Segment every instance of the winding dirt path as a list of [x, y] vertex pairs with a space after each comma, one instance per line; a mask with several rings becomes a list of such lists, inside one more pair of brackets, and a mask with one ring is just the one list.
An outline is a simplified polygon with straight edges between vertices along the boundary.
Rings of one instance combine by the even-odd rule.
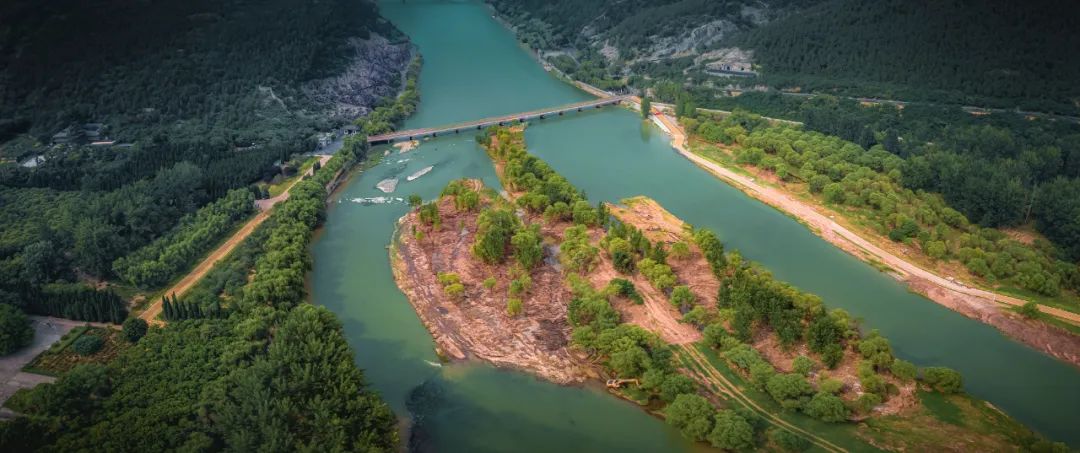
[[[211, 270], [216, 263], [225, 257], [240, 244], [260, 225], [269, 217], [272, 208], [279, 203], [288, 199], [291, 189], [304, 178], [297, 178], [277, 197], [255, 201], [261, 211], [245, 224], [230, 237], [207, 256], [193, 269], [178, 282], [161, 294], [171, 296], [180, 296], [189, 290]], [[161, 325], [166, 323], [158, 317], [162, 311], [162, 301], [158, 298], [138, 316], [152, 324]], [[320, 155], [320, 166], [325, 164], [333, 156], [325, 155]], [[315, 168], [309, 168], [305, 176], [313, 174]]]

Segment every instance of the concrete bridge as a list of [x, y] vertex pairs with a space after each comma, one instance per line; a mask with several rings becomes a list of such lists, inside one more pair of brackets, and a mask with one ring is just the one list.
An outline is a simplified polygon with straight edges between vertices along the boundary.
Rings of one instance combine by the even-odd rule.
[[593, 100], [544, 109], [481, 119], [472, 121], [430, 128], [413, 129], [378, 135], [368, 136], [367, 141], [372, 144], [388, 143], [400, 140], [411, 140], [425, 137], [459, 133], [463, 131], [478, 130], [495, 125], [503, 125], [518, 121], [525, 121], [538, 118], [542, 119], [552, 116], [560, 116], [568, 112], [581, 111], [592, 108], [599, 108], [629, 100], [630, 96], [612, 96]]

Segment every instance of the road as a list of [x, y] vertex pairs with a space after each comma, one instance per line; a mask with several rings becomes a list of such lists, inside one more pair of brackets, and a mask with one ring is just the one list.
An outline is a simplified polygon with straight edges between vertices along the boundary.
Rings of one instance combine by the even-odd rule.
[[[1000, 303], [1012, 306], [1022, 306], [1029, 301], [967, 286], [940, 276], [901, 258], [868, 241], [802, 201], [792, 199], [783, 190], [757, 183], [754, 179], [734, 172], [716, 163], [688, 150], [686, 135], [677, 121], [661, 111], [654, 110], [654, 116], [672, 136], [672, 144], [679, 153], [699, 166], [745, 191], [756, 198], [793, 215], [820, 230], [823, 237], [846, 250], [850, 249], [836, 240], [839, 239], [850, 243], [909, 278], [917, 278], [949, 291], [977, 298], [991, 304]], [[1080, 315], [1050, 306], [1039, 305], [1039, 311], [1080, 326]], [[934, 300], [952, 308], [950, 304]]]
[[[216, 263], [225, 257], [240, 244], [260, 225], [269, 217], [272, 208], [279, 203], [288, 199], [292, 187], [304, 178], [297, 178], [289, 187], [276, 197], [257, 201], [260, 212], [199, 263], [195, 268], [170, 288], [163, 292], [164, 295], [173, 296], [181, 296], [189, 290], [211, 270]], [[164, 322], [158, 318], [162, 310], [162, 301], [157, 298], [139, 317], [150, 323], [160, 325]], [[325, 164], [333, 156], [319, 155], [320, 166]], [[305, 175], [312, 175], [315, 168], [309, 168]]]

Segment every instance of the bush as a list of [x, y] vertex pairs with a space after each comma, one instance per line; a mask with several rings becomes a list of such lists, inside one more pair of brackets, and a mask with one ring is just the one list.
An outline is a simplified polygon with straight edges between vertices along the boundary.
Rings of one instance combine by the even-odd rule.
[[1036, 302], [1027, 302], [1017, 310], [1024, 318], [1029, 319], [1035, 319], [1040, 317], [1041, 313]]
[[445, 293], [455, 299], [463, 298], [465, 289], [462, 283], [453, 283], [444, 287]]
[[493, 277], [489, 277], [483, 281], [483, 285], [485, 289], [491, 290], [492, 289], [496, 286], [497, 282], [495, 278]]
[[693, 294], [688, 286], [676, 286], [673, 291], [670, 298], [671, 303], [681, 310], [685, 311], [692, 307], [696, 304], [696, 296]]
[[148, 327], [148, 323], [144, 320], [140, 318], [130, 318], [123, 323], [122, 333], [127, 341], [134, 343], [140, 340], [147, 333]]
[[808, 357], [800, 355], [794, 359], [793, 364], [793, 368], [794, 372], [799, 374], [803, 376], [808, 376], [814, 368], [815, 364], [813, 360]]
[[514, 317], [522, 312], [522, 303], [521, 299], [511, 298], [507, 300], [506, 308], [506, 312], [509, 316]]
[[102, 347], [104, 343], [101, 337], [94, 335], [85, 334], [74, 341], [71, 346], [76, 353], [83, 356], [89, 356], [99, 351]]
[[826, 422], [833, 423], [842, 422], [848, 419], [848, 410], [842, 399], [837, 396], [830, 393], [818, 392], [805, 407], [806, 414]]
[[687, 243], [683, 241], [679, 241], [672, 244], [670, 252], [671, 257], [677, 260], [681, 260], [685, 259], [689, 257], [691, 253], [689, 247]]
[[5, 304], [0, 304], [0, 355], [8, 355], [30, 344], [33, 338], [34, 332], [26, 315], [19, 309], [13, 306]]

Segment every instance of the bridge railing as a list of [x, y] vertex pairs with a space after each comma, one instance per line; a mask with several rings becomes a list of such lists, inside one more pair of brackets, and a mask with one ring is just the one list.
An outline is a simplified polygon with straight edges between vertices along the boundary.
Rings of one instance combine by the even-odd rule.
[[560, 106], [481, 119], [427, 128], [420, 128], [377, 135], [368, 137], [369, 142], [389, 141], [397, 138], [421, 135], [435, 134], [441, 132], [475, 127], [479, 125], [490, 124], [513, 121], [522, 118], [556, 113], [596, 106], [618, 103], [628, 98], [628, 96], [614, 96], [611, 97], [576, 103], [562, 105]]

